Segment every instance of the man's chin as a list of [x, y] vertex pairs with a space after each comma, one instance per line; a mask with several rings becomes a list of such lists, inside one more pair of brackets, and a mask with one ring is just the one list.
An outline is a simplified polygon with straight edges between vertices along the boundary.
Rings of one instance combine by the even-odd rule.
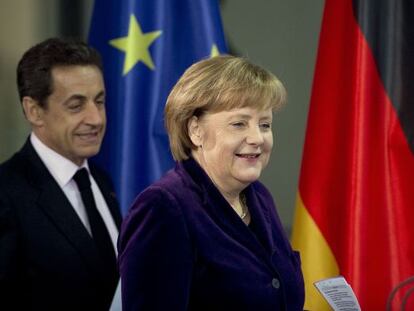
[[80, 157], [87, 159], [94, 156], [98, 154], [100, 149], [100, 143], [99, 145], [87, 146], [84, 147], [79, 150], [78, 155]]

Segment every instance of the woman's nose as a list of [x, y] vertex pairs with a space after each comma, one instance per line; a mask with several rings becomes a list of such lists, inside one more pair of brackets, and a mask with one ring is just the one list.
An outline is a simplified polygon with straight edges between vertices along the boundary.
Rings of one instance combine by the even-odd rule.
[[264, 141], [263, 133], [262, 132], [260, 128], [255, 126], [256, 127], [251, 127], [248, 132], [246, 139], [246, 142], [249, 144], [261, 145]]

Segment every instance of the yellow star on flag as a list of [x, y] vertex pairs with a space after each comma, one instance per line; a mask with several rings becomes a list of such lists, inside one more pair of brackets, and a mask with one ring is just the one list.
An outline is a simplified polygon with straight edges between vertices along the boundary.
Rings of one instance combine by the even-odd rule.
[[132, 13], [130, 17], [128, 35], [125, 37], [117, 38], [109, 41], [110, 45], [120, 50], [125, 52], [125, 57], [123, 71], [123, 75], [125, 75], [141, 60], [146, 66], [152, 70], [155, 68], [149, 49], [150, 45], [161, 35], [162, 31], [155, 31], [149, 32], [144, 34], [137, 20]]
[[211, 49], [210, 56], [211, 58], [217, 56], [221, 55], [220, 54], [219, 50], [218, 49], [216, 44], [213, 44]]

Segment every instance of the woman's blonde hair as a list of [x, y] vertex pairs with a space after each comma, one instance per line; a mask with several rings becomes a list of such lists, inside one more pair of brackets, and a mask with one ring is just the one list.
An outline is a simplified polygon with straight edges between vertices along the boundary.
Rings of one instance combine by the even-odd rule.
[[169, 136], [170, 146], [174, 159], [178, 161], [187, 159], [190, 155], [192, 149], [196, 148], [191, 141], [188, 134], [188, 122], [194, 116], [200, 117], [205, 112], [216, 112], [225, 111], [237, 108], [251, 107], [260, 110], [271, 109], [275, 110], [284, 105], [286, 98], [286, 91], [283, 85], [273, 74], [241, 57], [223, 55], [200, 61], [194, 64], [186, 70], [173, 88], [169, 95], [164, 112], [166, 128]]

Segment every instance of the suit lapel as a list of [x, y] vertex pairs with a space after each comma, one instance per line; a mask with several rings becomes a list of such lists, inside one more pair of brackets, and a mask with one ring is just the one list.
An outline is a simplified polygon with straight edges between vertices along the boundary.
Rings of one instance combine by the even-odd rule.
[[79, 253], [84, 260], [95, 274], [102, 275], [103, 266], [96, 247], [91, 237], [65, 195], [57, 183], [47, 169], [28, 140], [21, 153], [25, 159], [26, 167], [26, 173], [29, 180], [38, 195], [37, 200], [38, 207], [44, 212], [55, 225], [57, 229], [66, 239]]
[[38, 199], [38, 205], [49, 217], [51, 221], [55, 224], [57, 228], [67, 240], [80, 254], [87, 263], [89, 267], [99, 273], [100, 269], [96, 265], [100, 266], [101, 260], [99, 256], [94, 242], [68, 200], [63, 193], [57, 184], [55, 186], [51, 181], [49, 184], [44, 183]]

